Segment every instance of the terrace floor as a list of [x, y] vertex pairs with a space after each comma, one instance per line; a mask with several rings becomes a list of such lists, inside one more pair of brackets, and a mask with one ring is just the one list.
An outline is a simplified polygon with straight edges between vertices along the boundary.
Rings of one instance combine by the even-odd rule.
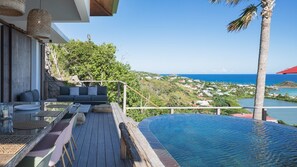
[[[97, 113], [89, 112], [86, 116], [86, 120], [85, 124], [77, 126], [74, 130], [73, 135], [77, 144], [78, 149], [75, 152], [75, 161], [73, 161], [73, 167], [126, 167], [130, 166], [128, 163], [120, 158], [120, 137], [119, 130], [118, 126], [119, 122], [116, 112], [121, 112], [117, 104], [112, 104], [113, 108], [113, 113]], [[71, 166], [67, 159], [66, 154], [64, 157], [66, 161], [67, 166]], [[57, 166], [62, 166], [60, 162]]]

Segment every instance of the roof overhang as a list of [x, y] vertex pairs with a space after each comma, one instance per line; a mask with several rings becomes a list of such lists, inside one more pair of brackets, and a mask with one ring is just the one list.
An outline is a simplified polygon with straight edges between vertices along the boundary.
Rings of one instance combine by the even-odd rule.
[[67, 42], [68, 38], [56, 27], [54, 23], [70, 23], [89, 22], [91, 16], [112, 16], [117, 10], [119, 0], [40, 0], [26, 0], [26, 11], [24, 15], [19, 17], [0, 16], [0, 19], [4, 20], [6, 23], [15, 25], [17, 27], [25, 31], [26, 31], [27, 22], [27, 18], [28, 14], [31, 9], [40, 8], [45, 9], [51, 14], [52, 18], [52, 27], [51, 25], [52, 30], [51, 39], [49, 40], [42, 40], [45, 42], [51, 41], [55, 43], [60, 43]]
[[[27, 0], [26, 3], [26, 11], [24, 15], [19, 17], [0, 16], [1, 19], [10, 24], [12, 24], [19, 28], [24, 29], [22, 30], [26, 31], [27, 21], [27, 17], [30, 10], [36, 8], [40, 8], [40, 1], [41, 3], [41, 8], [46, 10], [51, 14], [52, 18], [52, 28], [51, 41], [55, 43], [67, 42], [68, 38], [53, 24], [56, 23], [62, 23], [85, 22], [89, 22], [90, 12], [90, 0], [41, 0], [43, 1], [37, 0]], [[48, 40], [43, 41], [45, 42], [50, 41]]]
[[117, 11], [119, 0], [90, 0], [90, 15], [93, 16], [111, 16], [117, 12]]

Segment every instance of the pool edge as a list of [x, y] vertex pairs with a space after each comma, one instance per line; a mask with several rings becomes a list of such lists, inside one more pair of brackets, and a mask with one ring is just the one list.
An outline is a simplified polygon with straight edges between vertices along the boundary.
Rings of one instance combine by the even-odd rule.
[[150, 145], [161, 161], [166, 167], [178, 167], [180, 166], [176, 160], [173, 157], [154, 135], [149, 128], [149, 126], [152, 120], [152, 116], [150, 119], [146, 119], [141, 122], [138, 126], [139, 129], [145, 137]]

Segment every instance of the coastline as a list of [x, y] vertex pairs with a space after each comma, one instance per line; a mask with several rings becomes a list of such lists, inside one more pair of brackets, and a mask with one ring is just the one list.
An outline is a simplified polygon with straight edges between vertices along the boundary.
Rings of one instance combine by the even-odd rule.
[[[160, 74], [160, 76], [178, 76], [190, 78], [195, 80], [196, 79], [205, 81], [210, 82], [220, 82], [238, 84], [256, 84], [256, 79], [257, 75], [255, 74]], [[284, 75], [276, 74], [267, 74], [266, 77], [266, 86], [274, 86], [283, 82], [289, 81], [297, 83], [297, 74]]]
[[[239, 100], [245, 98], [253, 98], [255, 95], [255, 84], [251, 83], [251, 84], [215, 81], [206, 81], [202, 79], [196, 77], [192, 77], [176, 75], [151, 75], [147, 74], [141, 76], [142, 80], [142, 84], [145, 84], [153, 91], [149, 94], [154, 94], [153, 90], [156, 90], [158, 97], [166, 97], [158, 100], [168, 100], [172, 103], [164, 103], [163, 106], [200, 106], [221, 107], [228, 106], [232, 107], [241, 106]], [[283, 102], [293, 102], [295, 107], [297, 102], [297, 84], [290, 81], [286, 81], [276, 86], [266, 86], [266, 93], [265, 98], [270, 99], [277, 100]], [[243, 113], [249, 114], [251, 112], [245, 109], [239, 110], [233, 110], [222, 110], [222, 115], [232, 115], [238, 113], [242, 114]], [[289, 91], [285, 89], [289, 89], [296, 93], [296, 96], [293, 96], [283, 91]], [[218, 76], [213, 74], [209, 75], [202, 75], [204, 76], [209, 76], [213, 77]], [[161, 92], [170, 92], [170, 94], [158, 94]], [[270, 116], [278, 120], [283, 120], [278, 117]], [[236, 74], [236, 76], [244, 77], [245, 75]], [[169, 89], [170, 85], [176, 87]], [[181, 92], [186, 92], [182, 97]], [[226, 76], [225, 74], [220, 76], [222, 77]], [[166, 98], [168, 97], [172, 97], [174, 99]], [[279, 106], [278, 104], [271, 106]], [[228, 76], [234, 76], [229, 74]], [[251, 103], [249, 106], [253, 106]], [[272, 75], [275, 76], [280, 76], [278, 75]], [[192, 111], [189, 111], [190, 114]]]

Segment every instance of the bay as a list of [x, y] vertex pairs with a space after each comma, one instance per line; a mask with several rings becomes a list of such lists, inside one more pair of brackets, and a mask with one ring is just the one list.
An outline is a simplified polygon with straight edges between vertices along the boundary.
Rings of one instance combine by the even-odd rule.
[[[295, 109], [268, 109], [267, 111], [269, 116], [270, 116], [278, 120], [281, 120], [290, 125], [297, 124], [297, 108], [293, 108]], [[265, 99], [264, 104], [264, 106], [297, 106], [297, 103], [289, 102], [278, 100], [269, 99]], [[250, 107], [254, 106], [254, 99], [250, 98], [245, 98], [247, 99], [241, 99], [239, 100], [239, 104], [243, 107]]]
[[297, 96], [297, 88], [279, 88], [278, 90], [274, 90], [270, 91], [270, 93], [274, 93], [283, 95], [287, 95], [286, 94], [290, 96]]

